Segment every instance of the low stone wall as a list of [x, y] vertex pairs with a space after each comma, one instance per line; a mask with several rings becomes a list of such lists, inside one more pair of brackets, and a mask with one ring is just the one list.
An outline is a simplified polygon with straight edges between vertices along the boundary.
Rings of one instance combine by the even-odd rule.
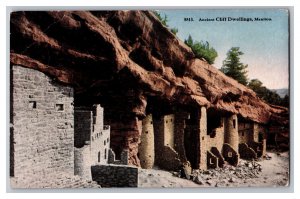
[[182, 163], [179, 157], [179, 154], [172, 148], [168, 146], [164, 146], [162, 151], [159, 153], [163, 154], [159, 156], [160, 157], [156, 159], [156, 163], [160, 168], [172, 171], [175, 171], [179, 169], [182, 165]]
[[244, 159], [249, 160], [256, 159], [257, 157], [257, 156], [256, 152], [245, 143], [241, 143], [240, 145], [239, 143], [239, 153], [241, 158]]
[[135, 167], [120, 165], [96, 165], [91, 167], [93, 181], [97, 181], [97, 183], [103, 187], [137, 187], [138, 185], [138, 169], [139, 168]]
[[218, 165], [219, 167], [223, 167], [223, 166], [225, 162], [225, 161], [222, 155], [219, 150], [215, 147], [212, 147], [211, 149], [211, 153], [215, 155], [218, 159]]
[[250, 142], [248, 143], [249, 147], [250, 147], [254, 150], [257, 155], [257, 157], [262, 157], [264, 148], [263, 143], [254, 142]]
[[237, 151], [234, 150], [231, 145], [230, 145], [226, 143], [223, 146], [223, 148], [222, 153], [225, 160], [229, 163], [234, 166], [237, 166], [239, 158], [239, 156], [237, 152]]
[[126, 165], [128, 165], [128, 157], [129, 153], [128, 150], [124, 149], [126, 150], [123, 150], [120, 156], [121, 156], [120, 160], [116, 160], [114, 151], [111, 149], [109, 149], [108, 154], [108, 164]]
[[207, 168], [209, 169], [213, 169], [218, 168], [218, 158], [213, 154], [209, 151], [207, 151]]

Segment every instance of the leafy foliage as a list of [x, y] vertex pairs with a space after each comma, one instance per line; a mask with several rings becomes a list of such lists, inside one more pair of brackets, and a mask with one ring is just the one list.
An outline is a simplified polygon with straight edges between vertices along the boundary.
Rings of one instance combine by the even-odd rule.
[[162, 14], [158, 13], [160, 12], [154, 11], [153, 12], [161, 22], [164, 26], [168, 27], [167, 22], [168, 22], [167, 15], [164, 15], [164, 17], [160, 15]]
[[218, 55], [216, 51], [213, 47], [210, 46], [209, 42], [205, 41], [207, 42], [200, 41], [202, 42], [194, 41], [191, 36], [190, 34], [188, 38], [184, 41], [192, 50], [197, 58], [204, 58], [209, 64], [213, 64], [215, 60], [215, 59]]
[[266, 101], [266, 102], [270, 104], [283, 106], [288, 107], [289, 105], [289, 96], [287, 95], [283, 98], [282, 98], [274, 91], [270, 90], [264, 86], [263, 87], [263, 83], [259, 80], [257, 79], [253, 79], [249, 82], [248, 87], [250, 88], [262, 99]]
[[[153, 12], [164, 26], [169, 27], [167, 23], [168, 21], [167, 15], [162, 16], [159, 12], [155, 11], [153, 11]], [[170, 31], [174, 34], [176, 35], [178, 32], [178, 28], [174, 27], [175, 28], [171, 28]]]
[[176, 28], [171, 28], [171, 32], [176, 35], [178, 33], [178, 29]]
[[244, 54], [242, 51], [240, 51], [239, 47], [232, 47], [227, 53], [227, 58], [223, 61], [223, 65], [220, 70], [221, 71], [228, 76], [231, 77], [236, 80], [240, 83], [244, 85], [247, 85], [248, 82], [247, 77], [247, 73], [248, 71], [246, 70], [248, 66], [240, 62], [240, 56]]

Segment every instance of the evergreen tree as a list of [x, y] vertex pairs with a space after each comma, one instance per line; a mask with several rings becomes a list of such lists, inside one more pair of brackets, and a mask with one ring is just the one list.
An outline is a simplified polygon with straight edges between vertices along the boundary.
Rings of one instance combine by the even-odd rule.
[[285, 95], [283, 99], [281, 100], [281, 104], [280, 105], [288, 108], [289, 106], [289, 95]]
[[168, 27], [171, 32], [176, 35], [178, 32], [178, 28], [175, 27], [170, 29], [168, 23], [167, 25], [168, 19], [167, 15], [162, 16], [159, 12], [155, 11], [153, 11], [153, 12], [160, 21], [164, 26]]
[[284, 106], [284, 107], [288, 107], [289, 105], [289, 96], [287, 95], [283, 98], [280, 97], [276, 92], [269, 89], [265, 87], [261, 81], [257, 79], [253, 79], [249, 82], [248, 87], [251, 88], [255, 93], [256, 91], [257, 96], [264, 100], [265, 101], [270, 104]]
[[197, 58], [204, 58], [209, 64], [213, 64], [215, 60], [215, 59], [218, 55], [216, 51], [213, 47], [210, 46], [209, 42], [205, 41], [207, 42], [200, 41], [202, 42], [194, 41], [191, 36], [190, 34], [188, 38], [188, 39], [185, 40], [185, 44], [189, 46], [192, 50]]
[[171, 28], [171, 32], [176, 35], [178, 32], [178, 28]]
[[240, 56], [244, 54], [242, 51], [240, 51], [239, 47], [232, 47], [227, 53], [227, 58], [223, 61], [223, 65], [220, 70], [221, 71], [228, 76], [231, 77], [236, 80], [240, 83], [244, 85], [247, 85], [248, 80], [247, 79], [247, 70], [248, 65], [246, 65], [240, 62]]
[[266, 92], [267, 92], [267, 88], [263, 86], [263, 84], [260, 80], [256, 79], [252, 79], [248, 84], [248, 87], [252, 89], [259, 97], [263, 99]]
[[162, 16], [159, 12], [155, 11], [153, 11], [153, 12], [164, 26], [168, 27], [167, 23], [168, 21], [167, 15], [163, 15], [165, 16], [163, 18]]

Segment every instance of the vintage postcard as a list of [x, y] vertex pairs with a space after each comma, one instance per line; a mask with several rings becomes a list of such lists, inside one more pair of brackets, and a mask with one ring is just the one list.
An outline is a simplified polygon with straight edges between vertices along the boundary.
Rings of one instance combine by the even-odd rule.
[[37, 11], [15, 11], [10, 14], [10, 182], [11, 188], [83, 188], [134, 187], [138, 188], [191, 187], [289, 187], [290, 180], [289, 79], [289, 10], [276, 8], [238, 9], [226, 9], [165, 10]]

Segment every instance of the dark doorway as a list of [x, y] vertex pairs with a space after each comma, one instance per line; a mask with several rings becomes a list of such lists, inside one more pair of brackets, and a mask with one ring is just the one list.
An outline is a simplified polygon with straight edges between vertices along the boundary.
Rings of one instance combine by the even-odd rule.
[[263, 142], [264, 136], [265, 135], [261, 132], [259, 132], [258, 137], [258, 142]]
[[198, 133], [199, 129], [199, 125], [197, 121], [198, 116], [197, 113], [192, 113], [189, 120], [186, 120], [186, 127], [184, 130], [184, 143], [185, 151], [187, 159], [191, 164], [192, 168], [195, 169], [199, 168], [199, 148], [198, 150], [199, 142], [199, 137]]
[[267, 144], [267, 148], [270, 149], [276, 146], [275, 138], [276, 134], [274, 133], [269, 133], [268, 135]]

